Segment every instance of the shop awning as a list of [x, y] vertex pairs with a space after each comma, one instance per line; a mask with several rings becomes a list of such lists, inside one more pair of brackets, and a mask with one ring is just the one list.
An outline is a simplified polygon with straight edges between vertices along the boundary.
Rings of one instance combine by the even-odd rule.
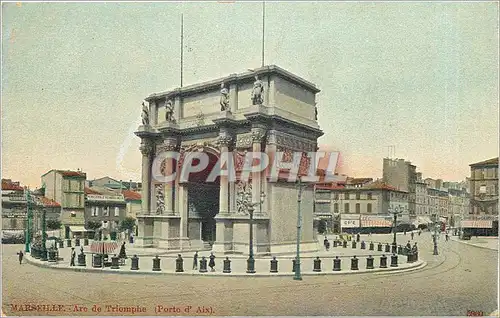
[[429, 224], [433, 223], [431, 219], [429, 217], [425, 216], [418, 216], [416, 220], [412, 223], [416, 225], [423, 224]]
[[70, 226], [70, 231], [74, 233], [85, 232], [89, 231], [83, 226]]
[[369, 219], [365, 220], [362, 220], [361, 225], [363, 227], [392, 227], [392, 222], [388, 220], [382, 219]]
[[492, 228], [492, 223], [494, 223], [490, 220], [465, 220], [461, 221], [461, 227], [464, 228]]

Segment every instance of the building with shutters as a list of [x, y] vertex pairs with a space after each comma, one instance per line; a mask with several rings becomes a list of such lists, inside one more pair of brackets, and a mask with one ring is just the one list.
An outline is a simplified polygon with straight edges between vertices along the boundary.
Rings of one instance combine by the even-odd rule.
[[102, 238], [116, 239], [120, 230], [120, 224], [122, 220], [126, 218], [127, 214], [126, 207], [126, 202], [123, 195], [102, 187], [95, 187], [91, 188], [85, 188], [85, 218], [86, 224], [90, 221], [101, 223], [101, 228], [98, 230], [102, 236]]

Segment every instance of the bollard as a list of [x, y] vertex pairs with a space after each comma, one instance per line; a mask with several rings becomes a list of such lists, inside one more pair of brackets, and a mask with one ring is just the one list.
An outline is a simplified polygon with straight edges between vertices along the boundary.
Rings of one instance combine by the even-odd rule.
[[343, 248], [347, 248], [347, 241], [344, 240], [343, 243]]
[[355, 249], [357, 245], [356, 241], [354, 239], [352, 242], [352, 248]]
[[94, 254], [93, 259], [93, 264], [92, 264], [94, 268], [101, 268], [102, 266], [101, 255], [99, 254]]
[[397, 246], [393, 244], [392, 246], [391, 244], [391, 253], [393, 254], [397, 254]]
[[111, 258], [111, 269], [119, 269], [119, 258], [116, 254], [112, 257]]
[[390, 245], [387, 243], [386, 242], [385, 248], [385, 252], [388, 253], [390, 252]]
[[361, 243], [361, 247], [360, 248], [364, 250], [365, 248], [366, 250], [366, 244], [363, 240]]
[[414, 262], [414, 256], [412, 252], [408, 252], [406, 256], [407, 256], [407, 263], [411, 263]]
[[176, 260], [176, 268], [175, 272], [184, 272], [183, 267], [183, 260], [180, 253], [179, 255], [178, 253], [178, 256]]
[[80, 238], [76, 238], [75, 241], [75, 247], [79, 247], [80, 245]]
[[397, 254], [400, 255], [404, 255], [403, 251], [403, 247], [400, 245], [399, 244]]
[[131, 259], [131, 270], [139, 270], [139, 257], [138, 259], [137, 255], [134, 255]]
[[351, 260], [351, 270], [359, 270], [358, 265], [358, 260], [355, 255]]
[[84, 246], [88, 246], [89, 244], [89, 240], [90, 239], [86, 238], [84, 240]]
[[64, 248], [64, 241], [60, 240], [62, 241], [59, 241], [59, 248]]
[[337, 241], [335, 240], [333, 240], [333, 247], [337, 247]]
[[223, 273], [231, 273], [231, 265], [230, 267], [231, 262], [227, 256], [225, 260], [223, 260]]
[[157, 254], [157, 256], [154, 258], [153, 259], [153, 266], [152, 271], [161, 271], [160, 264], [160, 259]]
[[315, 260], [314, 258], [313, 265], [313, 271], [316, 272], [321, 272], [321, 261], [319, 257], [318, 256]]
[[333, 261], [333, 271], [340, 271], [341, 269], [341, 258], [340, 260], [338, 256], [336, 256], [336, 257]]
[[296, 268], [296, 258], [292, 260], [292, 272], [295, 272]]
[[415, 251], [414, 254], [414, 261], [418, 261], [418, 251]]
[[373, 266], [374, 260], [374, 259], [370, 254], [367, 259], [367, 262], [366, 269], [374, 269], [374, 264]]
[[30, 249], [31, 253], [30, 251], [32, 257], [36, 259], [39, 259], [40, 257], [37, 252], [37, 250], [36, 246], [31, 246], [31, 251]]
[[389, 266], [394, 267], [398, 267], [398, 256], [395, 254], [394, 253], [391, 257], [391, 265]]
[[47, 255], [47, 250], [42, 248], [40, 251], [41, 259], [42, 261], [46, 261], [48, 260]]
[[205, 257], [204, 255], [200, 261], [200, 267], [199, 272], [204, 273], [208, 272], [207, 271], [207, 261]]
[[82, 253], [80, 254], [78, 254], [78, 264], [76, 265], [81, 266], [86, 266], [86, 255]]
[[48, 255], [48, 262], [56, 262], [56, 251], [54, 249], [50, 249], [52, 250], [49, 250]]
[[66, 245], [67, 247], [71, 247], [72, 246], [71, 243], [71, 239], [67, 239], [66, 241]]
[[270, 261], [270, 272], [273, 273], [277, 273], [278, 271], [278, 260], [276, 260], [276, 257], [272, 257], [274, 258]]
[[374, 250], [374, 246], [373, 242], [370, 242], [369, 246], [369, 250], [373, 251]]
[[356, 241], [359, 242], [360, 242], [360, 236], [359, 232], [356, 236]]
[[382, 255], [380, 259], [380, 268], [387, 268], [387, 257], [384, 255]]
[[377, 251], [382, 252], [383, 250], [383, 246], [380, 242], [379, 244], [378, 242]]

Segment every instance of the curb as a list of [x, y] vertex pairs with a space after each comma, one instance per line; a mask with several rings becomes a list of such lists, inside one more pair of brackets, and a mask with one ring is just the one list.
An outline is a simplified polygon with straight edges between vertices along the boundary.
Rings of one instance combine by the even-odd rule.
[[[87, 272], [113, 274], [126, 275], [164, 275], [187, 276], [206, 276], [217, 277], [217, 276], [226, 277], [293, 277], [294, 273], [287, 272], [279, 273], [254, 274], [240, 273], [232, 273], [222, 274], [222, 272], [217, 272], [217, 274], [210, 272], [204, 273], [194, 272], [183, 272], [179, 273], [173, 272], [133, 271], [129, 270], [123, 271], [107, 269], [81, 267], [75, 266], [74, 268], [68, 267], [56, 267], [35, 261], [30, 256], [26, 256], [25, 259], [27, 263], [35, 266], [57, 270], [80, 272]], [[373, 273], [398, 273], [412, 271], [420, 269], [427, 265], [426, 261], [419, 260], [411, 266], [403, 268], [393, 268], [389, 267], [385, 269], [378, 268], [370, 270], [350, 271], [352, 270], [341, 271], [335, 272], [331, 271], [315, 272], [301, 272], [302, 276], [314, 276], [337, 275], [347, 275]]]
[[[485, 249], [489, 250], [498, 251], [498, 248], [496, 249], [488, 247], [483, 246], [479, 246], [471, 243], [465, 242], [462, 240], [457, 239], [459, 240], [457, 240], [453, 239], [451, 240], [462, 244], [463, 244], [471, 246], [478, 248]], [[498, 316], [498, 311], [497, 314]]]

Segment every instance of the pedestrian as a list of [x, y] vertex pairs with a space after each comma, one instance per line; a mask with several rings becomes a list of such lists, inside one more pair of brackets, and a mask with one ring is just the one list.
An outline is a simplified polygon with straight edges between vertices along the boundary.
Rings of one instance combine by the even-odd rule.
[[76, 252], [74, 251], [74, 247], [72, 247], [71, 250], [71, 255], [70, 266], [75, 266], [75, 260]]
[[406, 236], [406, 232], [407, 233], [405, 229], [404, 231], [404, 235]]
[[419, 237], [421, 234], [421, 229], [419, 229], [418, 234]]
[[409, 240], [406, 246], [406, 247], [408, 250], [409, 252], [411, 249], [411, 244]]
[[193, 258], [193, 270], [197, 270], [198, 268], [198, 251], [196, 251]]
[[83, 245], [80, 249], [81, 253], [81, 254], [85, 254], [84, 253]]
[[325, 235], [324, 242], [324, 247], [327, 248], [327, 246], [328, 240], [326, 236]]
[[19, 264], [22, 264], [22, 262], [24, 254], [22, 251], [22, 250], [17, 253], [19, 257]]
[[414, 233], [412, 230], [411, 235], [411, 240], [415, 239], [414, 238]]
[[449, 239], [449, 235], [447, 231], [445, 234], [445, 240], [448, 241]]
[[215, 264], [215, 255], [214, 257], [213, 252], [211, 252], [209, 263], [209, 267], [211, 268], [211, 272], [215, 272], [215, 268], [214, 270]]
[[330, 245], [330, 243], [327, 239], [326, 246], [325, 244], [326, 251], [329, 251]]

